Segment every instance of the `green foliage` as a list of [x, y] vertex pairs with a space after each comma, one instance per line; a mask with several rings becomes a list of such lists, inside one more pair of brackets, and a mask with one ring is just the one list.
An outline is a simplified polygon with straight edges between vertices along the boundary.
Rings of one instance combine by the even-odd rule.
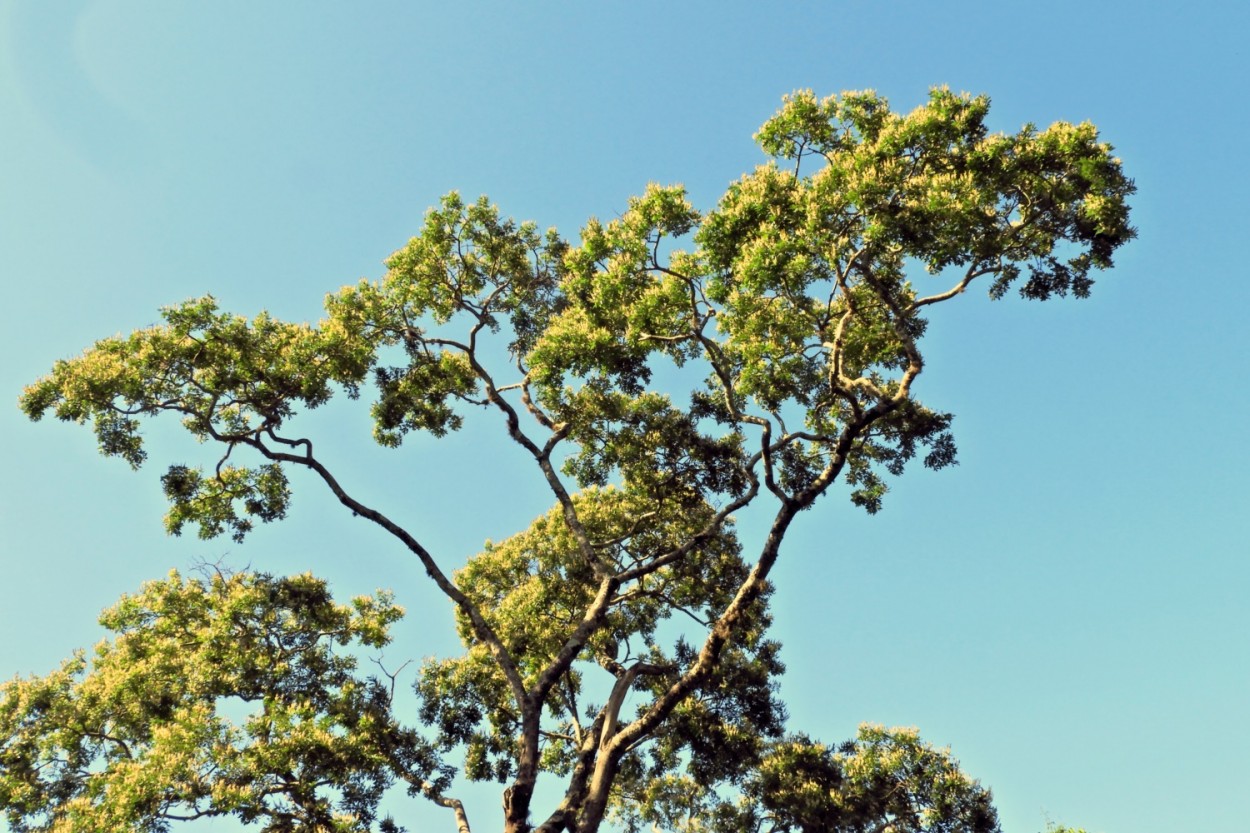
[[[564, 635], [591, 603], [597, 584], [558, 508], [537, 519], [530, 528], [498, 544], [490, 543], [456, 575], [457, 583], [476, 604], [530, 674], [537, 675], [563, 645]], [[707, 620], [725, 606], [746, 574], [737, 539], [727, 524], [687, 557], [662, 566], [643, 575], [634, 588], [611, 599], [602, 625], [588, 643], [589, 658], [601, 664], [645, 653], [661, 623], [680, 612]], [[667, 504], [654, 511], [647, 497], [615, 487], [585, 489], [572, 498], [584, 531], [614, 572], [654, 563], [708, 526], [715, 513], [709, 506], [693, 508]], [[462, 639], [469, 645], [475, 641], [470, 625], [462, 614], [457, 620]]]
[[[112, 675], [107, 647], [89, 673], [79, 659], [45, 680], [10, 684], [9, 708], [6, 754], [17, 756], [4, 804], [18, 824], [116, 806], [120, 830], [175, 804], [280, 825], [274, 802], [304, 814], [340, 811], [366, 825], [378, 790], [395, 777], [465, 819], [462, 806], [444, 794], [443, 760], [458, 759], [470, 779], [511, 781], [504, 794], [504, 829], [527, 831], [539, 772], [563, 776], [567, 790], [539, 829], [595, 831], [609, 811], [627, 827], [724, 830], [765, 822], [777, 830], [994, 830], [988, 794], [908, 731], [870, 729], [838, 752], [784, 732], [784, 707], [775, 698], [780, 646], [768, 638], [770, 575], [792, 521], [841, 482], [855, 505], [878, 512], [889, 485], [917, 456], [931, 469], [956, 463], [951, 415], [919, 402], [912, 387], [924, 368], [925, 308], [957, 298], [978, 280], [998, 299], [1014, 286], [1027, 300], [1084, 295], [1134, 232], [1128, 221], [1132, 183], [1091, 124], [1026, 127], [1011, 135], [988, 130], [989, 100], [935, 88], [924, 105], [899, 115], [876, 93], [792, 94], [756, 136], [770, 160], [734, 182], [711, 211], [696, 211], [681, 186], [650, 185], [613, 221], [588, 220], [577, 243], [502, 216], [489, 201], [446, 196], [413, 238], [386, 261], [386, 276], [332, 292], [316, 326], [233, 316], [205, 297], [163, 310], [163, 324], [103, 341], [26, 389], [20, 403], [28, 415], [92, 423], [103, 454], [143, 463], [142, 420], [169, 412], [219, 456], [206, 466], [174, 462], [163, 476], [169, 531], [244, 539], [255, 523], [283, 519], [290, 505], [289, 468], [310, 470], [348, 510], [391, 533], [453, 604], [464, 653], [425, 662], [415, 685], [429, 742], [398, 726], [380, 689], [322, 651], [331, 635], [380, 640], [389, 602], [377, 601], [375, 629], [325, 628], [282, 598], [266, 596], [241, 620], [214, 612], [230, 598], [314, 580], [237, 579], [175, 585], [199, 600], [169, 613], [155, 605], [116, 644], [142, 643], [185, 615], [305, 641], [297, 655], [275, 654], [272, 640], [217, 642], [214, 683], [136, 662], [97, 713], [81, 693]], [[486, 548], [454, 573], [399, 522], [357, 499], [292, 428], [299, 412], [372, 387], [372, 437], [394, 449], [413, 431], [440, 437], [487, 411], [540, 473], [556, 504], [525, 531]], [[264, 725], [293, 740], [250, 753], [262, 725], [228, 726], [212, 708], [221, 696], [263, 704]], [[185, 752], [162, 779], [129, 756], [165, 755], [155, 729], [168, 726]], [[740, 542], [732, 517], [749, 506], [773, 512], [758, 540]], [[84, 709], [86, 729], [47, 729], [55, 709]], [[142, 790], [117, 774], [140, 767]], [[324, 597], [313, 610], [339, 610]]]
[[920, 741], [915, 729], [862, 725], [855, 740], [842, 745], [836, 753], [801, 736], [774, 745], [747, 790], [759, 797], [759, 805], [775, 830], [814, 833], [889, 829], [897, 833], [997, 833], [999, 826], [989, 791], [962, 772], [948, 750], [936, 749]]
[[[585, 717], [597, 715], [605, 706], [586, 686], [586, 676], [599, 669], [621, 676], [630, 664], [644, 662], [650, 671], [633, 679], [632, 690], [655, 695], [677, 680], [679, 670], [691, 663], [691, 648], [679, 637], [663, 650], [660, 629], [675, 615], [701, 624], [712, 620], [728, 603], [748, 572], [731, 529], [724, 529], [686, 558], [648, 572], [634, 587], [611, 598], [602, 621], [546, 706], [551, 719], [544, 728], [543, 753], [549, 769], [567, 775], [580, 745], [595, 728]], [[489, 544], [455, 578], [486, 617], [532, 686], [555, 659], [596, 593], [596, 581], [557, 509], [536, 520], [529, 529], [499, 544]], [[716, 767], [740, 767], [750, 761], [762, 737], [780, 734], [784, 710], [774, 698], [775, 678], [784, 669], [777, 657], [779, 644], [763, 639], [763, 622], [723, 657], [717, 671], [653, 738], [648, 763], [639, 758], [629, 780], [646, 779], [680, 764], [712, 781]], [[520, 717], [501, 671], [462, 614], [457, 625], [468, 652], [460, 658], [427, 661], [416, 687], [423, 700], [422, 721], [438, 729], [440, 746], [449, 749], [460, 743], [470, 748], [471, 778], [504, 780], [511, 776]], [[588, 489], [573, 498], [585, 530], [615, 571], [654, 563], [708, 524], [714, 513], [709, 506], [693, 511], [671, 506], [662, 513], [648, 512], [645, 498], [616, 488]], [[734, 741], [744, 746], [739, 756], [726, 755]]]
[[736, 798], [724, 798], [694, 778], [668, 775], [658, 778], [637, 798], [638, 809], [632, 817], [619, 816], [631, 833], [648, 825], [684, 833], [736, 833], [743, 830], [767, 830], [771, 833], [868, 833], [887, 830], [893, 833], [1000, 833], [990, 792], [961, 771], [948, 750], [937, 749], [920, 741], [916, 730], [864, 724], [855, 739], [832, 749], [800, 735], [769, 742], [741, 785], [741, 793]]
[[421, 736], [399, 727], [390, 714], [390, 692], [379, 680], [358, 676], [354, 656], [339, 649], [386, 644], [389, 627], [403, 614], [387, 593], [354, 599], [350, 605], [334, 604], [323, 581], [304, 575], [281, 579], [253, 573], [187, 580], [175, 573], [108, 609], [99, 620], [114, 636], [98, 644], [90, 661], [81, 652], [45, 678], [14, 679], [0, 687], [0, 804], [13, 831], [162, 831], [174, 820], [221, 816], [262, 824], [263, 830], [361, 830], [373, 821], [378, 800], [401, 766], [414, 777], [444, 777]]

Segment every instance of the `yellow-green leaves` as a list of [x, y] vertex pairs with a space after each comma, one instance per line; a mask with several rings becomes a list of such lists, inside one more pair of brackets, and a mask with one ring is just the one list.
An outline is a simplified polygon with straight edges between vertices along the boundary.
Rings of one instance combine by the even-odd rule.
[[921, 741], [915, 729], [863, 724], [856, 739], [832, 750], [801, 735], [774, 743], [759, 768], [751, 777], [745, 791], [754, 799], [756, 818], [765, 817], [776, 831], [887, 829], [902, 833], [998, 833], [999, 827], [990, 792], [962, 771], [948, 750], [935, 748]]
[[[388, 273], [326, 297], [327, 319], [315, 326], [283, 323], [263, 313], [250, 320], [220, 312], [210, 297], [164, 310], [165, 324], [99, 343], [26, 390], [21, 405], [33, 419], [51, 410], [60, 418], [93, 424], [102, 452], [138, 465], [144, 459], [140, 420], [163, 411], [177, 413], [193, 436], [225, 445], [225, 456], [251, 447], [269, 466], [314, 464], [311, 444], [283, 432], [299, 409], [318, 407], [340, 386], [354, 396], [370, 375], [379, 392], [372, 408], [374, 439], [395, 448], [411, 430], [440, 436], [461, 427], [468, 405], [530, 410], [542, 430], [561, 431], [569, 470], [583, 486], [617, 481], [663, 495], [738, 497], [763, 472], [769, 486], [799, 497], [851, 454], [869, 466], [946, 435], [870, 429], [872, 423], [899, 409], [928, 414], [910, 395], [922, 365], [923, 307], [952, 299], [980, 279], [996, 298], [1016, 284], [1027, 298], [1088, 294], [1093, 276], [1134, 233], [1127, 220], [1133, 185], [1093, 125], [1062, 123], [1005, 134], [988, 131], [989, 100], [938, 88], [912, 113], [897, 113], [871, 90], [818, 99], [809, 90], [794, 93], [756, 135], [763, 149], [793, 169], [770, 162], [732, 184], [713, 211], [701, 215], [680, 186], [648, 185], [614, 221], [588, 221], [577, 247], [504, 216], [485, 198], [469, 203], [453, 192], [427, 213], [422, 230], [386, 261]], [[281, 518], [288, 502], [281, 471], [222, 457], [211, 474], [181, 465], [166, 476], [171, 531], [196, 522], [202, 534], [244, 535], [255, 521]], [[654, 382], [659, 373], [694, 362], [707, 370], [707, 390], [673, 397]], [[752, 432], [767, 427], [773, 443], [749, 459], [742, 450]], [[866, 502], [876, 507], [881, 490], [874, 482]]]
[[269, 464], [253, 468], [220, 465], [211, 476], [205, 476], [201, 470], [179, 465], [171, 466], [161, 480], [170, 508], [165, 517], [166, 530], [171, 534], [179, 535], [187, 523], [197, 523], [199, 538], [211, 539], [228, 530], [235, 541], [240, 542], [253, 527], [252, 517], [267, 523], [284, 517], [289, 503], [288, 481], [280, 466]]
[[351, 648], [386, 644], [388, 628], [403, 614], [386, 593], [336, 605], [322, 582], [307, 574], [282, 579], [248, 573], [187, 580], [174, 573], [105, 611], [100, 620], [115, 635], [97, 646], [90, 664], [78, 655], [48, 677], [13, 680], [0, 687], [0, 803], [13, 830], [52, 829], [60, 831], [163, 830], [171, 818], [231, 815], [244, 822], [261, 821], [266, 829], [365, 829], [374, 817], [378, 798], [402, 764], [413, 778], [442, 777], [426, 742], [396, 724], [389, 712], [389, 694], [379, 681], [357, 676]]
[[[558, 770], [567, 764], [575, 726], [590, 703], [578, 700], [583, 676], [598, 664], [612, 669], [643, 659], [655, 663], [671, 662], [682, 649], [657, 646], [657, 632], [663, 622], [681, 611], [707, 621], [727, 604], [746, 573], [733, 532], [723, 527], [685, 557], [667, 563], [663, 560], [685, 542], [709, 529], [713, 509], [654, 502], [644, 494], [615, 488], [592, 488], [572, 495], [573, 504], [596, 553], [615, 572], [651, 569], [617, 590], [599, 627], [591, 633], [576, 662], [547, 704], [556, 732], [544, 743], [548, 760]], [[601, 585], [558, 508], [535, 520], [527, 530], [500, 543], [490, 543], [456, 574], [456, 582], [491, 626], [532, 686], [577, 629]], [[468, 771], [473, 778], [500, 778], [507, 774], [521, 713], [500, 670], [463, 615], [456, 620], [467, 652], [459, 658], [426, 661], [417, 688], [423, 699], [423, 719], [438, 728], [442, 745], [464, 744], [470, 753]]]
[[[842, 480], [855, 504], [876, 512], [892, 476], [918, 455], [934, 469], [956, 461], [949, 416], [917, 402], [912, 387], [924, 367], [925, 307], [958, 298], [976, 281], [998, 298], [1014, 285], [1028, 299], [1083, 294], [1134, 232], [1128, 221], [1132, 183], [1091, 124], [990, 133], [989, 100], [935, 88], [922, 106], [901, 114], [871, 90], [823, 98], [795, 92], [756, 135], [771, 161], [733, 182], [711, 212], [697, 212], [681, 186], [650, 185], [613, 220], [586, 222], [577, 245], [506, 217], [487, 200], [445, 196], [413, 238], [386, 260], [387, 273], [327, 295], [325, 320], [313, 325], [222, 313], [210, 297], [165, 309], [162, 324], [101, 342], [28, 388], [20, 401], [27, 414], [93, 424], [102, 454], [142, 463], [141, 420], [169, 412], [213, 452], [206, 465], [172, 464], [163, 477], [169, 531], [244, 537], [254, 524], [286, 516], [291, 465], [310, 469], [342, 505], [393, 535], [455, 606], [463, 654], [424, 663], [416, 688], [434, 749], [458, 752], [471, 779], [515, 779], [505, 795], [506, 827], [525, 830], [539, 770], [569, 776], [567, 796], [542, 829], [596, 830], [610, 801], [621, 822], [713, 830], [755, 829], [994, 830], [987, 794], [911, 733], [870, 728], [840, 752], [782, 734], [783, 708], [775, 696], [780, 647], [767, 638], [769, 576], [792, 520]], [[389, 688], [355, 675], [350, 646], [380, 646], [399, 611], [382, 595], [336, 606], [316, 579], [249, 576], [186, 582], [176, 576], [124, 601], [104, 618], [117, 637], [44, 679], [9, 683], [0, 699], [0, 798], [15, 825], [160, 830], [166, 813], [232, 815], [278, 829], [367, 827], [379, 794], [394, 776], [446, 807], [445, 774], [429, 743], [398, 727], [389, 712]], [[377, 387], [370, 413], [375, 441], [396, 448], [414, 430], [440, 438], [480, 411], [536, 466], [557, 507], [520, 533], [485, 548], [455, 573], [396, 519], [359, 501], [292, 423], [341, 388], [354, 398], [367, 382]], [[759, 500], [772, 502], [773, 521], [747, 559], [732, 529], [732, 514]], [[226, 699], [251, 709], [241, 722], [219, 708]]]
[[[263, 313], [250, 320], [219, 312], [213, 298], [201, 298], [162, 311], [166, 323], [100, 342], [76, 359], [56, 363], [51, 374], [26, 389], [20, 404], [34, 420], [51, 410], [59, 419], [93, 423], [101, 451], [137, 466], [145, 459], [139, 419], [166, 412], [178, 415], [189, 432], [199, 440], [223, 443], [228, 451], [274, 437], [299, 406], [314, 409], [329, 399], [337, 382], [353, 392], [367, 365], [357, 345], [344, 350], [341, 333], [326, 334], [312, 326], [283, 323]], [[227, 532], [240, 541], [255, 520], [270, 521], [284, 516], [289, 498], [285, 477], [276, 462], [256, 467], [227, 465], [223, 458], [211, 475], [184, 465], [171, 466], [162, 481], [171, 506], [165, 525], [177, 535], [188, 522], [198, 524], [202, 538]]]
[[519, 223], [500, 216], [498, 209], [484, 197], [467, 206], [456, 192], [444, 196], [440, 207], [428, 211], [421, 232], [387, 259], [388, 272], [382, 282], [369, 288], [367, 319], [369, 326], [395, 340], [409, 337], [428, 324], [444, 325], [459, 315], [493, 330], [507, 320], [521, 340], [512, 347], [520, 353], [531, 330], [549, 314], [550, 295], [562, 269], [562, 258], [567, 246], [552, 230], [543, 235], [533, 223]]
[[[840, 438], [861, 437], [851, 448], [853, 474], [862, 481], [856, 501], [875, 510], [885, 486], [872, 466], [912, 456], [917, 442], [934, 448], [927, 459], [936, 465], [953, 461], [953, 445], [943, 430], [932, 430], [940, 420], [913, 400], [909, 387], [924, 365], [919, 340], [927, 325], [920, 308], [955, 298], [982, 277], [995, 298], [1019, 281], [1022, 296], [1088, 295], [1093, 271], [1110, 267], [1113, 251], [1133, 237], [1127, 201], [1135, 188], [1092, 125], [1059, 123], [1040, 133], [1029, 125], [1014, 135], [988, 132], [989, 99], [934, 89], [927, 103], [907, 114], [893, 113], [884, 99], [868, 91], [820, 99], [805, 90], [790, 96], [756, 136], [767, 153], [794, 163], [791, 171], [769, 164], [734, 183], [697, 232], [696, 258], [707, 267], [702, 286], [717, 326], [720, 364], [710, 386], [775, 420], [797, 412], [813, 439], [804, 449], [791, 442], [775, 451], [775, 461], [792, 484], [814, 484]], [[901, 410], [909, 414], [875, 430], [868, 425]]]
[[[597, 580], [558, 508], [535, 520], [527, 530], [499, 543], [491, 543], [456, 574], [456, 580], [510, 646], [517, 649], [528, 668], [541, 669], [573, 630], [597, 589]], [[640, 579], [637, 586], [622, 587], [608, 613], [605, 627], [591, 639], [590, 654], [609, 659], [633, 641], [634, 653], [643, 652], [660, 621], [674, 614], [673, 605], [691, 608], [705, 617], [724, 605], [745, 573], [732, 529], [722, 528], [691, 554]], [[608, 487], [588, 489], [573, 495], [573, 502], [594, 550], [616, 573], [656, 561], [707, 528], [713, 515], [711, 507], [654, 502], [646, 494]], [[471, 632], [461, 623], [462, 638], [471, 643]]]
[[694, 274], [682, 274], [674, 267], [699, 268], [688, 257], [679, 255], [670, 264], [661, 244], [687, 233], [700, 219], [680, 186], [664, 187], [651, 184], [642, 197], [632, 199], [622, 217], [605, 225], [592, 219], [583, 230], [581, 247], [569, 250], [564, 259], [566, 269], [560, 289], [563, 297], [545, 332], [540, 333], [526, 359], [543, 403], [564, 415], [569, 411], [565, 395], [584, 384], [631, 393], [639, 392], [652, 376], [647, 357], [654, 353], [667, 355], [681, 363], [699, 351], [693, 337], [699, 328], [699, 311], [691, 293]]
[[994, 292], [1001, 295], [1021, 267], [1031, 274], [1021, 290], [1027, 297], [1042, 298], [1065, 293], [1086, 294], [1092, 281], [1089, 270], [1110, 267], [1112, 252], [1133, 236], [1126, 200], [1135, 190], [1093, 125], [1058, 123], [1039, 134], [1029, 125], [1015, 135], [989, 134], [985, 124], [990, 101], [935, 88], [927, 104], [904, 116], [890, 112], [885, 100], [870, 93], [848, 93], [819, 102], [808, 92], [794, 94], [757, 135], [769, 154], [799, 161], [805, 156], [816, 156], [821, 170], [811, 178], [824, 205], [812, 205], [808, 212], [835, 221], [831, 230], [844, 258], [865, 244], [920, 260], [934, 273], [952, 265], [985, 268], [1000, 278]]

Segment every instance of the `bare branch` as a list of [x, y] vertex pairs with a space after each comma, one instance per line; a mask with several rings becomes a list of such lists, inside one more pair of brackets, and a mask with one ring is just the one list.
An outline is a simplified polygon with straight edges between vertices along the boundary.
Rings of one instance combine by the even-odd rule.
[[997, 263], [992, 266], [987, 266], [980, 268], [970, 267], [960, 281], [949, 290], [914, 301], [909, 309], [914, 310], [924, 306], [948, 300], [964, 292], [971, 282], [979, 277], [999, 271], [1002, 263]]
[[390, 681], [388, 697], [388, 702], [393, 702], [396, 681], [398, 676], [406, 667], [412, 663], [411, 659], [406, 661], [394, 672], [389, 672], [382, 662], [382, 657], [370, 658], [378, 667], [381, 671]]
[[436, 805], [453, 810], [457, 825], [457, 833], [472, 833], [462, 801], [458, 799], [447, 797], [441, 794], [432, 783], [416, 777], [399, 767], [399, 774], [401, 778], [418, 792]]

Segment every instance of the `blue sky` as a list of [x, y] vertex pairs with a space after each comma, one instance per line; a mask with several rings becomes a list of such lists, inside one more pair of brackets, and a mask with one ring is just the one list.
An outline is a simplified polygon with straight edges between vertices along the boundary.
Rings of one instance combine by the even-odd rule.
[[[803, 516], [784, 552], [775, 602], [793, 727], [836, 742], [862, 721], [915, 725], [994, 789], [1006, 831], [1032, 833], [1051, 819], [1103, 832], [1243, 831], [1250, 731], [1250, 515], [1245, 258], [1250, 174], [1240, 156], [1250, 125], [1244, 90], [1250, 13], [1243, 4], [889, 2], [537, 4], [38, 2], [0, 2], [0, 174], [1, 386], [13, 404], [22, 386], [96, 339], [155, 322], [159, 306], [211, 292], [231, 311], [315, 321], [325, 292], [382, 272], [380, 261], [417, 231], [424, 210], [447, 191], [489, 195], [505, 213], [574, 235], [588, 216], [612, 217], [650, 181], [686, 183], [697, 207], [709, 208], [731, 180], [763, 161], [750, 136], [789, 90], [878, 89], [902, 110], [919, 104], [933, 84], [992, 96], [991, 126], [1011, 132], [1025, 122], [1095, 121], [1138, 183], [1133, 219], [1140, 232], [1086, 302], [991, 302], [976, 293], [933, 316], [920, 394], [931, 406], [954, 412], [962, 465], [936, 474], [917, 470], [896, 481], [883, 513], [869, 519], [836, 495]], [[71, 649], [98, 639], [97, 612], [143, 581], [205, 557], [277, 572], [317, 571], [343, 596], [393, 586], [410, 612], [388, 660], [446, 650], [451, 613], [397, 548], [299, 480], [290, 520], [258, 532], [245, 545], [166, 538], [161, 531], [160, 461], [202, 459], [175, 431], [153, 430], [153, 464], [136, 474], [97, 455], [87, 430], [25, 420], [14, 405], [0, 410], [0, 677], [51, 670]], [[438, 443], [412, 442], [397, 454], [370, 446], [366, 421], [347, 407], [311, 419], [360, 496], [400, 516], [451, 564], [522, 527], [548, 503], [488, 424]], [[469, 812], [486, 827], [499, 806], [491, 796]]]

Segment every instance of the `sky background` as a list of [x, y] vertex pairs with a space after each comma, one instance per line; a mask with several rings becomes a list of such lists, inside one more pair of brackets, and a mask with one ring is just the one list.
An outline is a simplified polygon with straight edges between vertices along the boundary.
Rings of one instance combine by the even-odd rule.
[[[74, 648], [98, 640], [97, 612], [146, 580], [206, 558], [285, 574], [310, 570], [327, 577], [340, 597], [392, 586], [409, 610], [387, 664], [450, 649], [451, 613], [402, 550], [298, 477], [290, 519], [255, 533], [245, 545], [164, 537], [159, 476], [167, 462], [209, 459], [171, 429], [151, 431], [151, 464], [137, 474], [97, 455], [89, 430], [25, 420], [14, 404], [22, 387], [96, 339], [156, 322], [158, 307], [210, 292], [230, 311], [316, 321], [325, 292], [382, 272], [380, 261], [418, 230], [424, 211], [448, 190], [489, 195], [505, 213], [574, 237], [587, 217], [613, 218], [649, 181], [686, 183], [696, 207], [711, 208], [728, 183], [764, 160], [750, 137], [788, 91], [874, 88], [908, 111], [936, 84], [992, 96], [991, 128], [1093, 120], [1140, 189], [1132, 204], [1139, 233], [1086, 301], [992, 303], [977, 291], [933, 314], [918, 393], [930, 406], [955, 413], [961, 465], [943, 472], [909, 471], [871, 518], [834, 495], [800, 518], [776, 572], [776, 629], [789, 670], [781, 685], [795, 729], [840, 742], [862, 721], [914, 726], [992, 788], [1008, 833], [1041, 831], [1049, 819], [1098, 831], [1244, 833], [1250, 735], [1250, 511], [1245, 258], [1250, 174], [1242, 156], [1250, 126], [1244, 88], [1250, 8], [1241, 3], [702, 2], [504, 3], [9, 2], [0, 2], [0, 388], [9, 403], [0, 413], [0, 677], [50, 671]], [[525, 525], [550, 502], [492, 422], [439, 442], [411, 441], [396, 453], [371, 446], [363, 404], [316, 413], [307, 428], [350, 489], [407, 524], [449, 566]], [[498, 790], [465, 793], [478, 829], [498, 825]], [[451, 829], [447, 811], [420, 809], [413, 829]]]

